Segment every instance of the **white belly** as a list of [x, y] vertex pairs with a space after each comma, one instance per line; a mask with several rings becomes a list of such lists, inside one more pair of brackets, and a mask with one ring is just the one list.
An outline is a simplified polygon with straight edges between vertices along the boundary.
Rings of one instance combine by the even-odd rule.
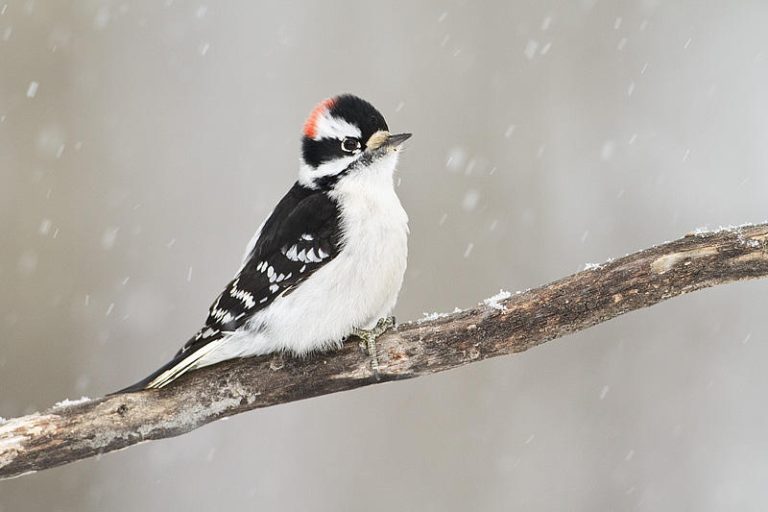
[[[241, 331], [236, 332], [216, 352], [216, 360], [267, 353], [280, 350], [301, 354], [337, 346], [356, 328], [372, 329], [379, 318], [389, 315], [394, 308], [402, 283], [407, 261], [408, 218], [392, 186], [392, 170], [388, 176], [367, 175], [365, 180], [348, 179], [334, 193], [341, 206], [341, 221], [344, 245], [339, 255], [312, 275], [287, 296], [280, 296], [266, 309], [256, 314]], [[384, 182], [371, 184], [370, 179], [380, 180]]]

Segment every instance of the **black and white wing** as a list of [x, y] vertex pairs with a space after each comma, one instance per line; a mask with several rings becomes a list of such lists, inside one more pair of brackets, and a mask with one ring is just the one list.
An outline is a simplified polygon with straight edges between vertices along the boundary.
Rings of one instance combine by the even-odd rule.
[[228, 284], [211, 306], [204, 326], [182, 348], [170, 362], [142, 381], [122, 391], [126, 392], [151, 387], [162, 387], [195, 366], [195, 362], [220, 340], [242, 327], [258, 312], [267, 307], [279, 297], [290, 293], [312, 274], [337, 256], [342, 247], [339, 219], [339, 210], [336, 202], [327, 195], [296, 184], [281, 201], [261, 228], [237, 275]]
[[240, 328], [256, 313], [266, 307], [279, 296], [287, 294], [309, 276], [334, 258], [340, 249], [339, 213], [336, 203], [325, 194], [314, 193], [301, 200], [290, 212], [282, 216], [279, 207], [264, 225], [258, 238], [241, 269], [212, 305], [205, 326], [182, 349], [180, 354], [196, 349], [208, 339]]

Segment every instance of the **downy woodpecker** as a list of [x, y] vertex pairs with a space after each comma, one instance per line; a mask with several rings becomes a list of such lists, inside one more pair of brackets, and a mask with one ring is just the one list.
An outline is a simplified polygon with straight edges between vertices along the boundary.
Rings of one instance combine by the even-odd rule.
[[258, 229], [247, 247], [240, 269], [211, 306], [205, 324], [180, 350], [172, 360], [145, 379], [121, 391], [126, 392], [163, 387], [189, 371], [225, 360], [280, 351], [299, 355], [339, 347], [347, 336], [356, 335], [363, 341], [377, 371], [375, 338], [394, 323], [390, 317], [403, 281], [407, 255], [408, 218], [395, 192], [393, 178], [401, 145], [411, 134], [390, 134], [382, 114], [364, 99], [346, 94], [324, 100], [313, 109], [303, 127], [302, 155], [298, 179]]

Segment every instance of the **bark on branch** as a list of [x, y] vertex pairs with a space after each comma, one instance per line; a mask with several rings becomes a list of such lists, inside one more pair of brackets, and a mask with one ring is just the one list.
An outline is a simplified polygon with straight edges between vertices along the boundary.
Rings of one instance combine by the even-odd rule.
[[230, 361], [188, 374], [165, 389], [102, 398], [74, 405], [56, 406], [48, 410], [0, 423], [0, 478], [9, 478], [124, 448], [140, 442], [180, 435], [213, 421], [254, 409], [389, 381], [407, 379], [450, 369], [492, 357], [521, 352], [540, 344], [685, 293], [720, 284], [768, 276], [768, 223], [708, 233], [697, 233], [596, 266], [541, 287], [497, 301], [489, 301], [469, 310], [404, 324], [378, 339], [381, 372], [378, 378], [371, 373], [368, 360], [351, 341], [340, 350], [302, 360], [272, 356]]

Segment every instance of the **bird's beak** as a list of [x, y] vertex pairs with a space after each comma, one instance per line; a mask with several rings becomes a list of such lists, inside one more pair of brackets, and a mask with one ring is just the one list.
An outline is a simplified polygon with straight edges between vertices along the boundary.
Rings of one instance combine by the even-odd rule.
[[380, 149], [385, 150], [395, 150], [406, 140], [411, 137], [410, 133], [395, 134], [393, 135], [386, 131], [378, 131], [371, 136], [366, 145], [369, 150], [375, 151]]
[[410, 133], [401, 133], [399, 134], [389, 135], [388, 139], [386, 140], [386, 144], [391, 147], [395, 148], [399, 147], [399, 146], [413, 135]]

